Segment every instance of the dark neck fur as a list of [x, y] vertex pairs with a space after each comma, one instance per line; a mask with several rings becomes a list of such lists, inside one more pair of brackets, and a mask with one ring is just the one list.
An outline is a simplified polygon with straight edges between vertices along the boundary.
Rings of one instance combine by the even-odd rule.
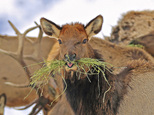
[[[106, 111], [104, 107], [103, 99], [104, 93], [109, 87], [105, 81], [103, 76], [100, 72], [99, 79], [98, 81], [98, 75], [89, 75], [88, 77], [90, 78], [91, 82], [91, 84], [87, 78], [82, 79], [78, 80], [76, 78], [78, 78], [78, 77], [75, 71], [72, 78], [75, 78], [73, 84], [70, 79], [66, 79], [67, 85], [66, 95], [68, 100], [70, 103], [72, 108], [77, 115], [97, 115], [101, 114]], [[98, 55], [97, 51], [94, 51], [95, 57], [97, 59], [101, 59], [99, 53]], [[108, 78], [110, 74], [109, 72], [105, 72], [105, 77]], [[68, 76], [67, 78], [71, 78], [69, 76], [70, 75], [72, 74], [67, 74]], [[107, 106], [110, 108], [110, 105]], [[99, 87], [98, 85], [99, 83]]]
[[[89, 77], [91, 81], [91, 84], [87, 78], [80, 80], [75, 80], [75, 81], [73, 84], [68, 78], [66, 81], [68, 86], [66, 91], [66, 95], [74, 111], [77, 115], [95, 115], [100, 114], [106, 111], [103, 108], [103, 96], [104, 92], [108, 89], [109, 86], [106, 83], [102, 75], [99, 75], [99, 88], [98, 85], [98, 76], [94, 75], [91, 75], [87, 77]], [[74, 77], [76, 74], [77, 73], [74, 73]], [[108, 77], [107, 74], [106, 77]], [[100, 87], [100, 91], [99, 89]]]
[[[105, 76], [108, 80], [112, 88], [111, 87], [110, 91], [106, 93], [105, 98], [105, 102], [103, 103], [104, 92], [109, 88], [108, 84], [106, 82], [102, 73], [100, 73], [99, 77], [99, 81], [98, 79], [98, 75], [89, 75], [88, 77], [90, 78], [91, 82], [91, 84], [87, 78], [77, 80], [78, 77], [75, 71], [72, 78], [75, 78], [73, 84], [70, 79], [66, 79], [67, 85], [66, 96], [73, 110], [76, 115], [115, 115], [117, 114], [120, 101], [126, 92], [127, 82], [125, 84], [124, 80], [127, 78], [125, 76], [129, 74], [130, 68], [128, 68], [126, 69], [117, 75], [114, 75], [107, 71], [105, 71]], [[100, 56], [97, 52], [96, 55], [96, 56]], [[68, 78], [70, 78], [69, 75], [72, 75], [68, 73]], [[96, 58], [99, 59], [101, 58]], [[99, 83], [99, 88], [98, 86]]]

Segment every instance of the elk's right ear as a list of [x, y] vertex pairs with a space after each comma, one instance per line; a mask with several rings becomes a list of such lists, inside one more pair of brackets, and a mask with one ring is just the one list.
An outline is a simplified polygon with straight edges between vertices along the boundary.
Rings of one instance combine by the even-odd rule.
[[45, 33], [46, 34], [49, 36], [50, 36], [57, 39], [59, 36], [61, 29], [61, 27], [56, 24], [55, 23], [44, 18], [41, 18], [40, 20], [41, 26], [43, 30]]
[[90, 21], [85, 27], [85, 29], [89, 39], [95, 35], [99, 32], [100, 32], [101, 28], [102, 28], [103, 18], [101, 15], [98, 15], [98, 16]]

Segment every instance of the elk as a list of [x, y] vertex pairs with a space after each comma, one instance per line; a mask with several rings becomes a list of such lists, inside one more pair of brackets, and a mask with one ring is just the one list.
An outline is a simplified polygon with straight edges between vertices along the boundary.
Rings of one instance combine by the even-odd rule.
[[[4, 94], [8, 97], [7, 98], [6, 106], [13, 107], [25, 106], [27, 107], [21, 109], [25, 109], [31, 105], [36, 104], [33, 108], [32, 112], [29, 114], [33, 115], [37, 114], [42, 108], [44, 110], [44, 114], [47, 114], [46, 113], [50, 107], [46, 107], [47, 103], [51, 103], [49, 101], [50, 99], [52, 103], [52, 100], [56, 94], [56, 88], [52, 87], [53, 84], [48, 85], [43, 89], [47, 91], [50, 86], [50, 91], [53, 89], [55, 92], [53, 96], [51, 92], [50, 95], [46, 94], [40, 95], [40, 92], [31, 91], [31, 87], [29, 84], [31, 75], [36, 69], [40, 68], [40, 65], [35, 66], [31, 67], [27, 65], [34, 63], [40, 63], [40, 61], [43, 61], [42, 58], [46, 58], [47, 55], [50, 48], [51, 47], [46, 47], [49, 42], [50, 44], [54, 43], [54, 40], [46, 39], [45, 38], [42, 42], [42, 36], [43, 34], [41, 29], [39, 25], [36, 26], [28, 29], [23, 33], [20, 33], [18, 29], [9, 21], [10, 24], [13, 29], [16, 33], [17, 37], [4, 36], [0, 36], [2, 38], [1, 41], [2, 42], [0, 52], [1, 58], [0, 62], [3, 69], [1, 69], [0, 84], [0, 94], [6, 93]], [[40, 31], [37, 39], [30, 38], [26, 36], [28, 32], [29, 32], [35, 29], [35, 28], [39, 28]], [[1, 105], [1, 110], [2, 110], [5, 104], [4, 104], [2, 100]], [[9, 41], [11, 45], [7, 45], [5, 44], [6, 40], [7, 42]], [[44, 50], [44, 54], [40, 54], [40, 50]], [[0, 98], [4, 99], [3, 96]], [[16, 50], [16, 52], [13, 51]], [[24, 46], [26, 45], [27, 47]], [[42, 46], [43, 48], [40, 47]], [[31, 92], [30, 94], [28, 93]]]
[[142, 44], [140, 45], [144, 46], [145, 50], [153, 56], [154, 53], [152, 49], [153, 49], [154, 43], [153, 39], [154, 23], [153, 18], [154, 20], [154, 11], [152, 10], [148, 10], [144, 11], [130, 11], [123, 15], [121, 19], [119, 20], [117, 25], [112, 28], [111, 36], [105, 39], [107, 40], [114, 43], [121, 45], [129, 45], [131, 43], [138, 44]]
[[[112, 68], [114, 73], [118, 75], [119, 74], [128, 66], [132, 68], [133, 68], [129, 74], [134, 74], [140, 76], [135, 78], [134, 77], [130, 80], [134, 82], [130, 82], [128, 81], [124, 83], [126, 84], [129, 82], [131, 85], [128, 86], [128, 90], [129, 86], [137, 90], [137, 91], [132, 92], [132, 90], [128, 93], [124, 95], [127, 98], [123, 98], [121, 104], [120, 102], [119, 114], [130, 114], [123, 111], [127, 111], [131, 110], [135, 112], [137, 110], [143, 110], [139, 113], [146, 112], [144, 113], [149, 112], [149, 114], [153, 114], [151, 113], [150, 112], [150, 107], [153, 107], [152, 96], [153, 92], [152, 88], [153, 86], [152, 82], [153, 82], [152, 74], [153, 70], [151, 66], [152, 66], [153, 62], [153, 58], [143, 50], [138, 48], [133, 48], [129, 47], [119, 46], [104, 40], [97, 38], [93, 37], [89, 39], [87, 43], [91, 46], [93, 50], [97, 51], [101, 58], [103, 57], [104, 60], [114, 65], [115, 67], [116, 68]], [[34, 102], [37, 103], [33, 110], [31, 114], [35, 114], [39, 111], [36, 111], [38, 106], [38, 110], [42, 109], [40, 107], [44, 108], [47, 105], [42, 105], [41, 106], [42, 101], [45, 104], [47, 103], [46, 102], [49, 97], [53, 97], [51, 94], [51, 92], [47, 92], [42, 95], [46, 98], [44, 98], [40, 97], [38, 101], [33, 101], [36, 96], [35, 92], [27, 98], [26, 97], [27, 101], [23, 100], [23, 99], [28, 92], [27, 93], [25, 92], [25, 88], [15, 88], [17, 89], [17, 90], [13, 96], [9, 95], [8, 91], [9, 92], [13, 92], [14, 88], [3, 84], [4, 80], [7, 81], [7, 80], [3, 79], [3, 76], [0, 76], [3, 80], [0, 80], [2, 90], [0, 90], [0, 94], [6, 92], [8, 97], [7, 102], [7, 106], [13, 106], [13, 107], [17, 106], [26, 105], [30, 103], [34, 104]], [[49, 115], [55, 115], [53, 114], [59, 115], [63, 114], [64, 115], [71, 115], [75, 114], [71, 107], [70, 102], [67, 98], [66, 100], [66, 94], [64, 94], [61, 98], [58, 102], [52, 109], [44, 110], [46, 115], [49, 110]], [[42, 39], [44, 45], [42, 47], [41, 51], [46, 52], [47, 54], [49, 48], [54, 43], [53, 47], [50, 52], [47, 60], [50, 60], [59, 59], [60, 49], [59, 40], [55, 43], [54, 39], [49, 39], [45, 37], [45, 38]], [[38, 49], [37, 45], [40, 47], [39, 45], [40, 41], [36, 41], [36, 43], [34, 42], [36, 49], [35, 47], [34, 55], [26, 55], [22, 53], [23, 52], [23, 48], [21, 47], [17, 49], [21, 51], [22, 55], [20, 56], [20, 60], [27, 59], [37, 60], [36, 54], [40, 52], [39, 47]], [[15, 29], [16, 32], [19, 38], [19, 46], [23, 46], [22, 42], [21, 41], [26, 38], [26, 40], [31, 41], [29, 42], [33, 43], [31, 40], [25, 37], [26, 33], [31, 29], [26, 30], [24, 33], [23, 37], [21, 37], [21, 33]], [[132, 106], [131, 104], [137, 103], [138, 96], [140, 97], [139, 99], [143, 97], [143, 101], [139, 103], [137, 104], [143, 105], [145, 104], [139, 104], [142, 103], [146, 103], [150, 105], [147, 106], [143, 109], [141, 106], [137, 105], [137, 107]], [[64, 87], [62, 81], [61, 76], [56, 76], [57, 78], [57, 82], [56, 82], [58, 86], [61, 90], [62, 91]], [[12, 76], [7, 76], [8, 80], [13, 79], [11, 78], [15, 78], [14, 75]], [[130, 97], [134, 97], [134, 92], [135, 94], [137, 92], [137, 97], [136, 95], [133, 101]], [[11, 43], [16, 44], [12, 42], [15, 42], [14, 38], [11, 38]], [[16, 93], [17, 91], [22, 95], [18, 96]], [[10, 54], [9, 50], [6, 55], [10, 55], [11, 57], [11, 52]], [[144, 88], [144, 93], [139, 94]], [[5, 53], [4, 50], [0, 50], [1, 53]], [[32, 49], [32, 46], [28, 46], [26, 42], [26, 46], [27, 46]], [[145, 71], [139, 71], [140, 69], [143, 70], [145, 67]], [[61, 29], [64, 27], [62, 27], [56, 26]], [[145, 77], [143, 76], [150, 76], [149, 78]], [[116, 86], [113, 83], [112, 87]], [[26, 88], [28, 91], [31, 89], [27, 88]], [[19, 100], [15, 102], [14, 104], [14, 100]], [[38, 40], [42, 38], [40, 36]], [[149, 104], [149, 100], [152, 102]], [[20, 79], [23, 78], [21, 75]], [[135, 67], [135, 64], [139, 64], [137, 65]], [[46, 42], [44, 43], [44, 39]], [[47, 49], [44, 47], [48, 47]], [[10, 59], [6, 61], [10, 61]], [[6, 90], [2, 89], [6, 88]], [[111, 94], [107, 94], [107, 96], [109, 95]], [[52, 99], [50, 99], [51, 103]], [[10, 38], [9, 40], [6, 41], [10, 41]], [[38, 56], [41, 57], [42, 55]], [[20, 83], [19, 80], [18, 83]], [[134, 113], [135, 114], [139, 112]], [[122, 80], [117, 80], [120, 81]], [[146, 95], [148, 96], [143, 96]], [[130, 103], [133, 102], [135, 103]], [[131, 105], [130, 107], [128, 106]], [[82, 113], [85, 114], [87, 113]], [[134, 62], [134, 66], [133, 65]]]
[[[81, 75], [81, 80], [77, 74], [77, 67], [72, 63], [82, 58], [94, 58], [103, 60], [103, 54], [99, 54], [100, 51], [94, 50], [93, 46], [89, 43], [94, 35], [98, 33], [101, 29], [103, 21], [101, 14], [88, 23], [86, 26], [78, 23], [72, 24], [66, 24], [61, 27], [56, 24], [55, 23], [44, 18], [41, 19], [41, 26], [44, 32], [51, 37], [58, 39], [59, 46], [57, 50], [56, 56], [52, 57], [49, 53], [49, 59], [54, 59], [65, 60], [66, 62], [65, 72], [66, 72], [65, 76], [64, 76], [68, 86], [66, 92], [66, 97], [72, 109], [75, 114], [86, 115], [94, 115], [105, 114], [109, 115], [138, 114], [142, 114], [143, 112], [146, 114], [154, 114], [153, 109], [154, 105], [153, 100], [153, 93], [152, 86], [153, 88], [154, 74], [153, 69], [154, 64], [143, 59], [138, 57], [134, 60], [130, 61], [125, 68], [121, 70], [118, 74], [113, 74], [105, 70], [105, 75], [111, 85], [111, 89], [106, 95], [105, 102], [102, 101], [104, 92], [108, 89], [108, 86], [104, 79], [102, 74], [99, 74], [100, 77], [99, 82], [97, 75], [88, 75], [91, 81], [91, 84], [85, 75]], [[144, 84], [148, 84], [150, 81], [150, 85], [143, 86]], [[100, 86], [100, 91], [98, 88], [98, 83]], [[149, 90], [146, 90], [148, 86]], [[149, 104], [145, 104], [146, 101]], [[143, 100], [138, 100], [143, 98]]]
[[[93, 37], [89, 42], [90, 45], [101, 54], [102, 54], [105, 61], [110, 63], [110, 64], [114, 65], [114, 68], [112, 68], [113, 72], [113, 73], [118, 74], [121, 70], [127, 66], [130, 61], [141, 59], [148, 62], [153, 63], [154, 61], [152, 56], [147, 53], [142, 49], [134, 47], [120, 46], [109, 42], [105, 40], [99, 38]], [[67, 100], [65, 95], [63, 95], [61, 99], [55, 106], [51, 111], [50, 109], [49, 115], [55, 115], [53, 114], [59, 115], [63, 114], [64, 115], [73, 115], [73, 112], [70, 106], [70, 105]], [[56, 59], [59, 52], [59, 44], [57, 41], [53, 46], [51, 50], [47, 59], [49, 61], [54, 59], [55, 57]], [[61, 77], [56, 76], [57, 78], [58, 87], [62, 89], [63, 88], [62, 79]]]
[[116, 26], [112, 28], [111, 36], [108, 40], [115, 43], [120, 44], [129, 44], [132, 40], [136, 40], [135, 39], [148, 34], [153, 31], [154, 31], [154, 20], [153, 22], [154, 15], [154, 11], [152, 10], [147, 10], [143, 11], [130, 11], [123, 15], [121, 19], [119, 20], [117, 25]]
[[154, 47], [154, 31], [153, 31], [148, 34], [135, 39], [136, 40], [133, 40], [129, 43], [132, 44], [139, 45], [137, 44], [143, 45], [145, 50], [154, 57], [154, 49], [153, 51]]

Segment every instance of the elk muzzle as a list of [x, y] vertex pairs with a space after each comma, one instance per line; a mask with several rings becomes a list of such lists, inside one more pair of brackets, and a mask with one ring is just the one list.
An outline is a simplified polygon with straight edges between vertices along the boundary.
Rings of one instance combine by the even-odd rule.
[[67, 54], [69, 55], [65, 54], [64, 56], [64, 60], [67, 62], [67, 66], [70, 68], [72, 68], [74, 64], [73, 65], [73, 61], [77, 60], [76, 59], [76, 54], [75, 53], [73, 54]]
[[66, 54], [64, 55], [65, 61], [72, 62], [70, 61], [75, 61], [76, 57], [76, 56], [75, 52], [74, 54], [67, 54], [69, 55]]

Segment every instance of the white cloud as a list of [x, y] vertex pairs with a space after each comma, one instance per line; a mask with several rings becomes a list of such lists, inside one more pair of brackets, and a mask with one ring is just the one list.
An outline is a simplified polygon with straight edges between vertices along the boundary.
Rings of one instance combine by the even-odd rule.
[[23, 16], [20, 15], [16, 15], [21, 13], [20, 12], [18, 9], [18, 7], [16, 7], [15, 2], [15, 0], [4, 0], [0, 2], [0, 14], [9, 14], [11, 16], [17, 16], [19, 18]]
[[102, 30], [99, 36], [102, 37], [102, 33], [109, 36], [111, 31], [112, 26], [116, 25], [117, 23], [117, 22], [121, 16], [121, 14], [125, 13], [128, 11], [133, 10], [137, 10], [154, 9], [154, 1], [150, 0], [144, 1], [146, 0], [128, 0], [130, 1], [124, 0], [61, 0], [63, 1], [59, 2], [48, 10], [36, 16], [37, 17], [33, 19], [39, 22], [40, 17], [44, 17], [49, 19], [60, 25], [67, 23], [74, 22], [81, 22], [84, 24], [88, 23], [91, 19], [95, 17], [99, 14], [102, 14], [104, 18], [104, 22]]

